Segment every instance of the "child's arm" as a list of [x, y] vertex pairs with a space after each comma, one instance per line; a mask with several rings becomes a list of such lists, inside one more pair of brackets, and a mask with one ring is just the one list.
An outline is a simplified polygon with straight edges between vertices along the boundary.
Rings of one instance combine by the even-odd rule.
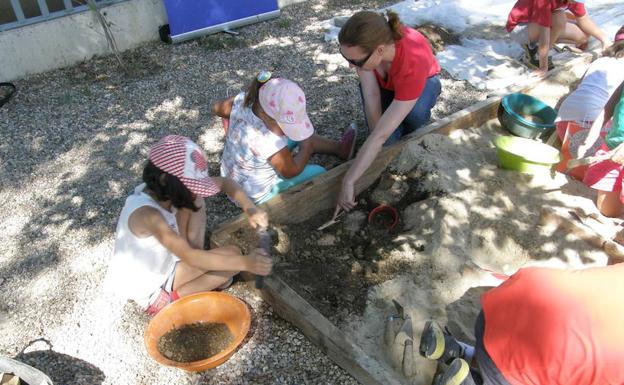
[[146, 206], [136, 210], [131, 216], [138, 215], [135, 223], [152, 235], [166, 248], [186, 263], [206, 271], [249, 271], [258, 275], [267, 275], [271, 272], [272, 262], [259, 248], [249, 255], [242, 255], [237, 248], [226, 247], [209, 250], [205, 250], [194, 248], [182, 237], [171, 229], [160, 213], [156, 210]]
[[231, 113], [234, 100], [234, 97], [229, 97], [231, 98], [221, 100], [214, 103], [211, 110], [213, 114], [223, 118], [229, 118]]
[[576, 18], [576, 22], [578, 26], [584, 33], [593, 37], [600, 41], [604, 50], [611, 46], [612, 44], [608, 37], [605, 34], [595, 23], [589, 16], [588, 14], [584, 15], [584, 16]]
[[595, 154], [588, 154], [587, 152], [598, 139], [600, 137], [600, 133], [604, 124], [605, 120], [604, 121], [605, 113], [603, 109], [600, 113], [596, 120], [594, 121], [584, 142], [579, 146], [578, 151], [578, 157], [581, 158], [594, 155]]
[[604, 122], [608, 122], [613, 116], [616, 106], [622, 97], [622, 93], [624, 88], [624, 82], [622, 82], [614, 92], [607, 102], [604, 108]]
[[219, 186], [222, 191], [236, 201], [248, 218], [248, 220], [252, 228], [264, 228], [268, 227], [268, 216], [265, 211], [258, 208], [249, 198], [239, 185], [230, 178], [222, 177], [211, 177], [215, 184]]
[[307, 164], [313, 152], [313, 147], [309, 138], [299, 143], [299, 151], [296, 156], [293, 157], [291, 152], [286, 146], [269, 158], [271, 164], [282, 177], [287, 178], [292, 178], [300, 174]]

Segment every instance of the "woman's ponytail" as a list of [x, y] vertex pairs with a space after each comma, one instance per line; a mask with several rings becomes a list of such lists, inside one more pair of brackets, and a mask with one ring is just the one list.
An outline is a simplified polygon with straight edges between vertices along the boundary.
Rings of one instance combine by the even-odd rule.
[[401, 39], [403, 35], [403, 26], [399, 18], [398, 14], [392, 11], [387, 11], [386, 15], [372, 11], [360, 11], [350, 17], [341, 29], [338, 36], [339, 43], [342, 45], [353, 46], [358, 46], [362, 48], [367, 52], [371, 52], [377, 47], [382, 44], [388, 44]]
[[403, 37], [402, 28], [403, 26], [401, 22], [398, 14], [390, 10], [386, 11], [386, 17], [389, 25], [392, 32], [392, 36], [395, 41], [400, 39]]

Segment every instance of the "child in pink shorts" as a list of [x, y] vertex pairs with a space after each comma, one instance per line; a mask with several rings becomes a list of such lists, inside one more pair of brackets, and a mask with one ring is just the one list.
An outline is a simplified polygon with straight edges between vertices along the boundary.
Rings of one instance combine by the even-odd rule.
[[603, 56], [595, 61], [590, 65], [577, 88], [563, 100], [558, 110], [558, 114], [555, 125], [558, 135], [562, 142], [561, 151], [562, 160], [556, 169], [582, 181], [588, 167], [582, 166], [568, 170], [568, 161], [573, 158], [591, 155], [597, 150], [608, 128], [590, 133], [589, 129], [604, 108], [606, 103], [624, 79], [624, 25], [615, 35], [613, 45], [605, 51]]
[[591, 131], [598, 131], [612, 118], [612, 126], [606, 136], [603, 144], [596, 154], [597, 156], [610, 154], [610, 159], [593, 164], [588, 169], [584, 178], [584, 183], [594, 189], [598, 190], [597, 200], [596, 204], [601, 213], [608, 217], [616, 217], [620, 215], [623, 206], [624, 198], [622, 182], [624, 174], [624, 103], [623, 93], [624, 82], [622, 82], [607, 103], [603, 111], [592, 126]]

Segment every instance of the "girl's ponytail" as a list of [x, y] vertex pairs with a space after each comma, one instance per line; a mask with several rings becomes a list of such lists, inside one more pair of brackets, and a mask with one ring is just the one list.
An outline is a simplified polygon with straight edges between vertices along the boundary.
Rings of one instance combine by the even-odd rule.
[[262, 85], [268, 81], [272, 77], [272, 73], [268, 71], [261, 71], [251, 82], [246, 93], [244, 100], [244, 106], [250, 108], [258, 101], [259, 90]]

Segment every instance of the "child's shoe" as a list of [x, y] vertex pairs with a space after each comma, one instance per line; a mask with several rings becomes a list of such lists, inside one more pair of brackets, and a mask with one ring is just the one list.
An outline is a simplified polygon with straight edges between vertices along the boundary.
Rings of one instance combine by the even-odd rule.
[[169, 293], [161, 288], [157, 296], [148, 307], [145, 312], [151, 316], [154, 316], [161, 310], [170, 303], [180, 298], [179, 297], [176, 291]]
[[434, 321], [426, 321], [420, 340], [419, 351], [422, 356], [431, 360], [439, 360], [445, 363], [448, 363], [457, 358], [463, 358], [465, 349], [456, 341], [448, 331], [443, 331], [441, 327]]
[[[535, 69], [539, 69], [539, 63], [538, 50], [537, 46], [532, 47], [530, 44], [523, 44], [522, 46], [523, 50], [524, 48], [525, 54], [522, 61], [530, 68]], [[548, 71], [554, 69], [554, 65], [550, 56], [548, 56]]]
[[475, 385], [475, 383], [471, 376], [470, 372], [470, 368], [467, 362], [460, 358], [455, 358], [451, 363], [447, 369], [442, 373], [434, 378], [432, 385]]

